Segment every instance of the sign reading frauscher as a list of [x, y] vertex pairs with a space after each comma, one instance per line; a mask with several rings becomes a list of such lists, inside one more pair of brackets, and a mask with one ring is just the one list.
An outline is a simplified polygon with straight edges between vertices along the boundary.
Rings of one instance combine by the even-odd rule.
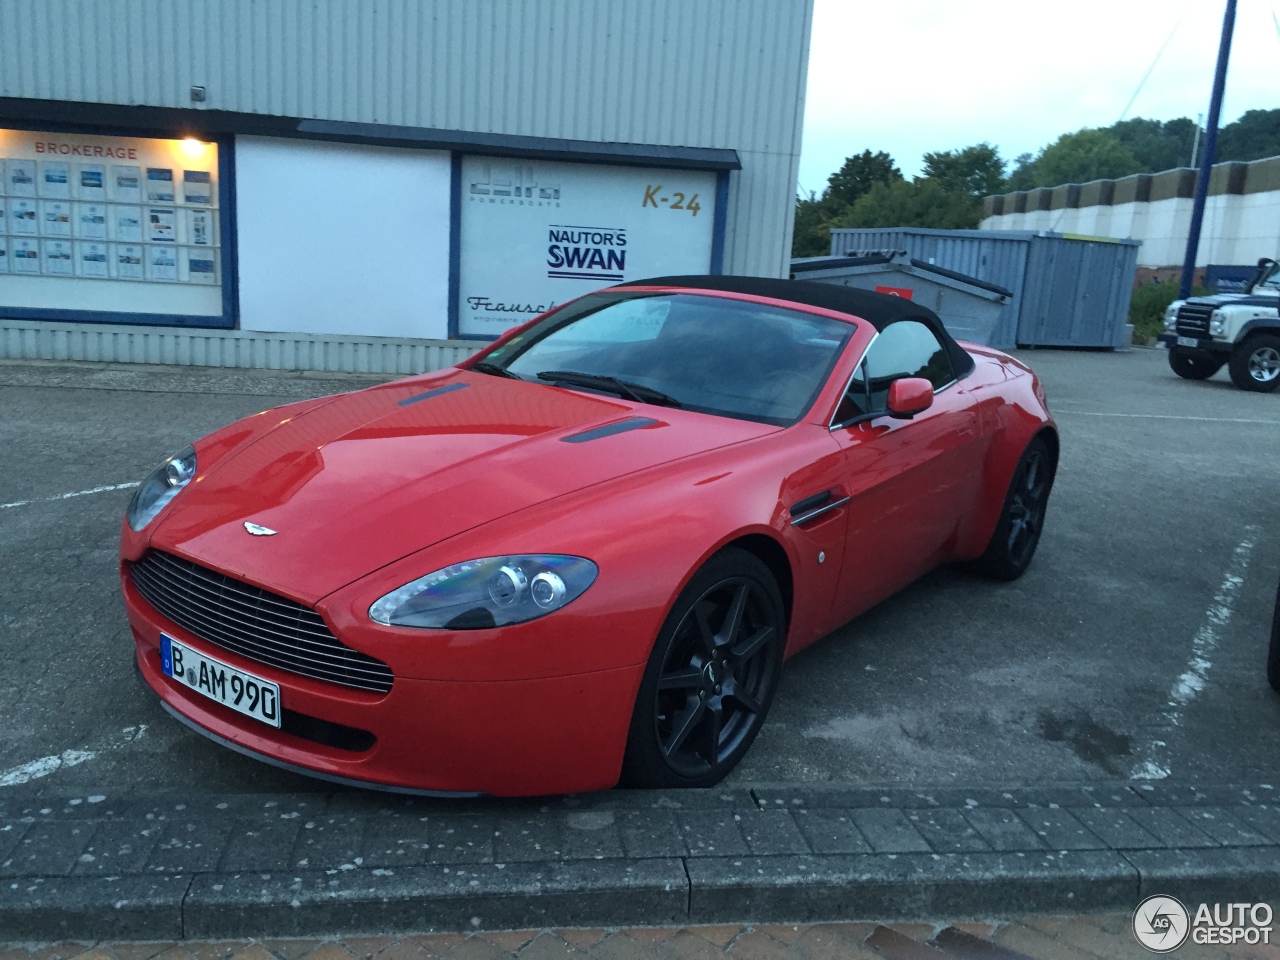
[[707, 273], [711, 265], [716, 174], [708, 172], [469, 157], [462, 162], [462, 177], [459, 304], [459, 334], [492, 338], [558, 304], [615, 283], [662, 275]]

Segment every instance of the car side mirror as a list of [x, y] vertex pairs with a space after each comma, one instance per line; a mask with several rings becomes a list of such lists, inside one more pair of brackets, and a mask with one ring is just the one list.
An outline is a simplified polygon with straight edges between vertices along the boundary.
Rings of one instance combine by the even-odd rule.
[[934, 393], [932, 383], [925, 378], [909, 377], [895, 380], [890, 385], [886, 404], [889, 415], [897, 419], [910, 419], [929, 408], [933, 402]]

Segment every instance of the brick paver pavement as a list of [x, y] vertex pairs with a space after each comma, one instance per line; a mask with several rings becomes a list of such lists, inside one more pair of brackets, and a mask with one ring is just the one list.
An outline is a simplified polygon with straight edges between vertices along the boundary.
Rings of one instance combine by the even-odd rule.
[[[1035, 916], [1009, 922], [916, 924], [831, 923], [814, 925], [706, 926], [588, 929], [578, 928], [433, 934], [416, 936], [125, 943], [112, 942], [0, 945], [0, 960], [941, 960], [1114, 960], [1155, 957], [1134, 940], [1128, 913], [1073, 916]], [[1280, 960], [1280, 947], [1273, 945], [1204, 946], [1188, 942], [1170, 955], [1178, 960]]]

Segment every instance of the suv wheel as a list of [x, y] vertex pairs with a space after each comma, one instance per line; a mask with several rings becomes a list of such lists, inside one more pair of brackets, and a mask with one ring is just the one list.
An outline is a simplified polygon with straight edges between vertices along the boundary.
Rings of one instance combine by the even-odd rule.
[[1223, 365], [1224, 361], [1215, 358], [1207, 352], [1197, 350], [1193, 351], [1171, 346], [1168, 352], [1168, 361], [1171, 368], [1179, 377], [1192, 380], [1202, 380], [1213, 376]]
[[1234, 384], [1241, 389], [1258, 392], [1270, 392], [1280, 386], [1280, 336], [1268, 333], [1252, 336], [1233, 352], [1229, 365], [1230, 376]]

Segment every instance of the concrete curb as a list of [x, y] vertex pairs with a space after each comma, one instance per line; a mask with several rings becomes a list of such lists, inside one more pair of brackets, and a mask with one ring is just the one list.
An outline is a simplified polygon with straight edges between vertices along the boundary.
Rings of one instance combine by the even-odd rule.
[[535, 801], [432, 801], [355, 793], [215, 796], [140, 793], [67, 798], [20, 792], [0, 794], [0, 940], [229, 938], [518, 928], [1007, 917], [1039, 912], [1131, 910], [1142, 897], [1159, 892], [1191, 901], [1280, 899], [1280, 813], [1271, 786], [1200, 788], [1176, 785], [1099, 784], [1022, 788], [950, 788], [933, 792], [786, 786], [665, 793], [623, 792]]

